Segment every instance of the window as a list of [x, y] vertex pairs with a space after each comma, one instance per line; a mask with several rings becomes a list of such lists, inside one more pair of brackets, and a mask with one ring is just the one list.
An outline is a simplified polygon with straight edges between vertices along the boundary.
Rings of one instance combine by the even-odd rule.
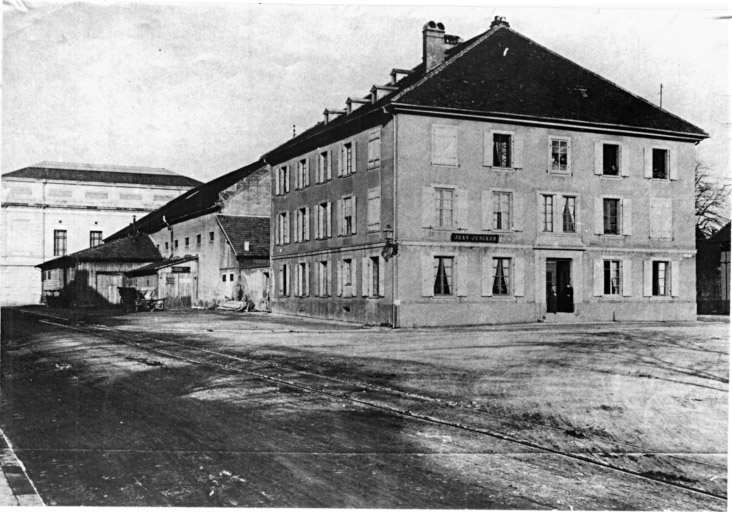
[[331, 202], [324, 202], [317, 205], [316, 232], [316, 238], [321, 239], [329, 238], [331, 235]]
[[566, 139], [550, 138], [550, 172], [558, 172], [565, 173], [569, 172], [569, 140]]
[[290, 175], [289, 166], [286, 165], [279, 168], [278, 170], [276, 182], [276, 195], [282, 195], [289, 193], [290, 181]]
[[509, 134], [493, 133], [493, 166], [507, 168], [512, 166], [511, 141], [511, 135]]
[[226, 280], [226, 274], [222, 274], [222, 282], [224, 282], [225, 284]]
[[306, 158], [298, 161], [297, 168], [297, 188], [301, 189], [309, 186], [309, 170], [308, 159]]
[[605, 260], [603, 264], [604, 266], [604, 295], [620, 295], [620, 288], [621, 278], [620, 273], [621, 265], [619, 260]]
[[67, 251], [67, 230], [54, 230], [54, 256], [65, 256]]
[[615, 144], [609, 144], [605, 143], [602, 145], [603, 155], [603, 175], [616, 176], [619, 174], [620, 160], [619, 156], [620, 154], [620, 146]]
[[380, 138], [380, 128], [378, 128], [369, 132], [368, 153], [368, 169], [378, 168], [380, 164], [380, 155], [381, 151]]
[[102, 231], [90, 231], [90, 247], [95, 247], [102, 244]]
[[576, 197], [572, 196], [563, 196], [562, 222], [563, 232], [566, 233], [576, 233]]
[[165, 247], [165, 248], [166, 253], [169, 249], [169, 243], [167, 242], [166, 241], [164, 245]]
[[457, 129], [455, 126], [443, 125], [432, 125], [432, 163], [438, 165], [457, 166]]
[[341, 147], [340, 172], [339, 176], [347, 176], [351, 174], [355, 171], [354, 164], [354, 156], [353, 154], [354, 146], [352, 142], [346, 142]]
[[202, 242], [202, 236], [201, 234], [197, 234], [196, 237], [196, 244], [199, 248]]
[[620, 234], [620, 222], [619, 217], [620, 199], [603, 199], [603, 233], [616, 235]]
[[509, 192], [493, 192], [493, 229], [498, 230], [509, 230], [511, 227], [512, 193]]
[[342, 267], [343, 277], [343, 283], [344, 287], [348, 287], [352, 286], [352, 259], [344, 259], [342, 263], [343, 263]]
[[318, 290], [319, 296], [324, 297], [328, 297], [330, 288], [329, 271], [328, 261], [321, 261], [319, 264], [319, 277]]
[[437, 228], [452, 228], [454, 220], [454, 189], [435, 189], [435, 223]]
[[668, 150], [664, 149], [652, 148], [652, 177], [655, 179], [668, 179], [669, 160], [668, 155]]
[[289, 217], [288, 212], [283, 212], [278, 215], [277, 234], [277, 244], [280, 245], [289, 244]]
[[177, 250], [179, 246], [179, 242], [176, 238], [176, 240], [174, 240], [174, 248]]
[[188, 249], [190, 245], [190, 241], [189, 237], [185, 237], [184, 240], [184, 244], [186, 249]]
[[380, 188], [369, 189], [368, 194], [367, 226], [369, 231], [380, 231], [381, 208], [380, 193]]
[[322, 183], [326, 181], [331, 179], [331, 160], [329, 151], [326, 151], [319, 153], [318, 158], [317, 181], [318, 183]]
[[280, 269], [279, 278], [279, 282], [280, 296], [289, 296], [289, 273], [287, 264], [283, 264]]
[[344, 235], [350, 235], [355, 233], [354, 224], [354, 219], [353, 204], [354, 202], [352, 197], [348, 197], [343, 199], [343, 215], [344, 231]]
[[669, 263], [666, 261], [652, 261], [652, 296], [665, 296], [669, 295], [669, 288], [668, 284], [669, 280]]
[[511, 258], [493, 258], [493, 286], [492, 291], [493, 295], [510, 295], [510, 268]]
[[454, 257], [446, 257], [438, 256], [434, 258], [434, 295], [453, 295], [453, 281]]
[[299, 263], [297, 268], [298, 272], [297, 283], [297, 295], [301, 297], [308, 296], [309, 294], [309, 263]]
[[380, 284], [380, 279], [379, 256], [375, 257], [370, 257], [370, 269], [371, 273], [370, 278], [370, 289], [371, 293], [369, 295], [373, 297], [378, 297], [384, 292], [380, 289], [379, 282]]
[[542, 195], [542, 208], [543, 230], [545, 232], [553, 232], [554, 230], [553, 220], [554, 212], [553, 202], [555, 197], [551, 195]]
[[214, 241], [214, 231], [211, 231], [209, 234], [209, 243], [213, 243]]
[[650, 200], [650, 239], [672, 239], [672, 199], [668, 198], [658, 198], [652, 197]]
[[229, 281], [232, 282], [233, 282], [234, 278], [234, 274], [232, 273], [230, 274], [229, 275]]
[[309, 207], [304, 207], [296, 210], [296, 217], [295, 240], [297, 242], [304, 242], [309, 240]]

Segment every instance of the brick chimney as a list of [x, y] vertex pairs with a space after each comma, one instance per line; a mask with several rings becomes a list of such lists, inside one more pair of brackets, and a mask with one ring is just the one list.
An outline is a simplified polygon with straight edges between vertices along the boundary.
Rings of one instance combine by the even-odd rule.
[[444, 41], [445, 33], [445, 29], [443, 24], [438, 22], [430, 21], [423, 26], [423, 61], [426, 67], [426, 71], [430, 71], [443, 62], [445, 58], [445, 45]]

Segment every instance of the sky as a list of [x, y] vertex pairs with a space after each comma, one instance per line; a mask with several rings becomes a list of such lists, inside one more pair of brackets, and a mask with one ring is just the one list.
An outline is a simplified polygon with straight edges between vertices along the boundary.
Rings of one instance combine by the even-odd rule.
[[730, 70], [729, 37], [732, 21], [724, 3], [640, 8], [596, 4], [528, 7], [515, 3], [490, 6], [382, 5], [207, 3], [97, 2], [37, 2], [26, 0], [4, 0], [2, 70], [2, 173], [45, 161], [54, 161], [162, 167], [205, 181], [246, 165], [292, 136], [294, 124], [298, 134], [322, 119], [324, 108], [343, 108], [347, 96], [366, 96], [373, 84], [387, 83], [391, 68], [410, 68], [421, 62], [422, 26], [430, 20], [443, 22], [447, 32], [467, 39], [487, 30], [495, 15], [505, 16], [513, 29], [657, 105], [663, 83], [663, 108], [704, 129], [711, 137], [697, 146], [699, 161], [719, 176], [730, 176]]

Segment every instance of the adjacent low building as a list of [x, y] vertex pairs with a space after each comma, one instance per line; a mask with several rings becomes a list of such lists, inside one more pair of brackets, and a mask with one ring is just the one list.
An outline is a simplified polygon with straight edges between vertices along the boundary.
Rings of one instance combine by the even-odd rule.
[[697, 231], [696, 245], [697, 249], [696, 265], [697, 279], [697, 305], [699, 314], [715, 314], [730, 315], [730, 223], [728, 223], [717, 232], [707, 239], [702, 232]]
[[326, 108], [323, 121], [263, 156], [272, 169], [272, 270], [276, 277], [272, 302], [276, 312], [396, 326], [448, 325], [555, 320], [693, 320], [696, 314], [694, 216], [694, 145], [708, 136], [703, 130], [633, 94], [511, 29], [505, 19], [497, 17], [488, 31], [466, 41], [446, 33], [441, 23], [428, 22], [423, 29], [423, 61], [413, 69], [393, 68], [389, 82], [374, 86], [366, 96], [349, 97], [344, 108]]
[[38, 304], [42, 298], [41, 276], [36, 266], [42, 262], [77, 252], [100, 244], [105, 237], [129, 224], [135, 216], [143, 217], [201, 182], [161, 168], [41, 162], [41, 163], [2, 175], [2, 226], [3, 234], [0, 249], [0, 305]]

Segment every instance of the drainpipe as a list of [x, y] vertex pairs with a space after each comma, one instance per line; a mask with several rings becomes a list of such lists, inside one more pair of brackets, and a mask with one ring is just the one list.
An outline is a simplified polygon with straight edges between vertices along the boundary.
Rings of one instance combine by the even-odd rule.
[[[394, 123], [393, 150], [393, 205], [392, 209], [393, 213], [394, 243], [398, 244], [399, 237], [398, 233], [398, 205], [397, 201], [398, 179], [398, 156], [397, 152], [398, 146], [397, 142], [398, 136], [398, 119], [396, 114], [392, 114]], [[399, 258], [395, 256], [393, 265], [392, 280], [392, 291], [393, 295], [392, 299], [393, 303], [392, 328], [399, 328], [399, 320], [398, 265]]]

